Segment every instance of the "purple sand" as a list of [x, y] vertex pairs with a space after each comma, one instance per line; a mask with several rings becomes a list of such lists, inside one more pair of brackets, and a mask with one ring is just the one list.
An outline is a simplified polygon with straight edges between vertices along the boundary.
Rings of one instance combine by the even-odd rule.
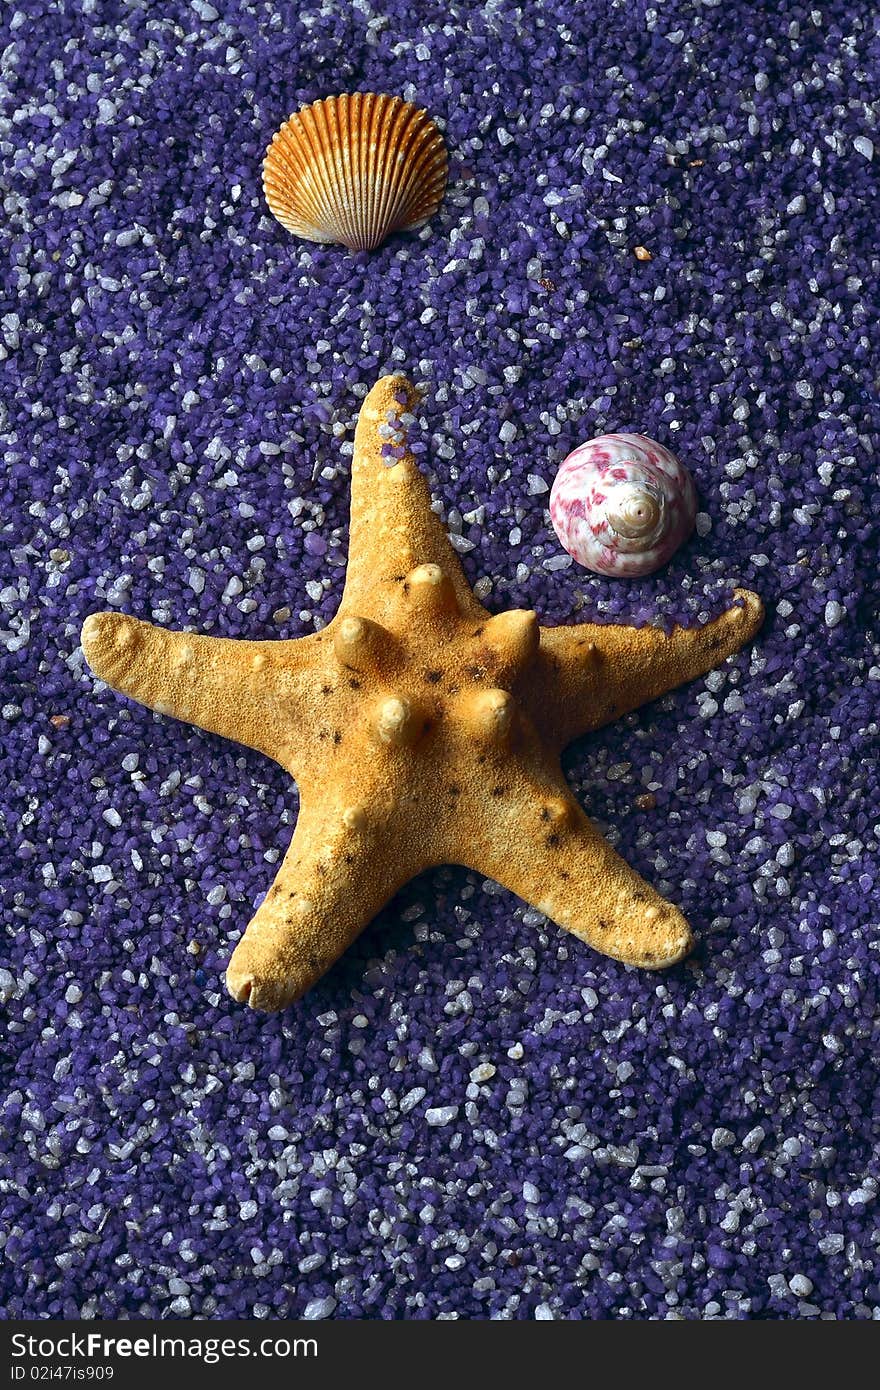
[[[877, 363], [877, 49], [867, 6], [789, 4], [678, 4], [386, 5], [165, 4], [11, 2], [0, 15], [2, 566], [2, 1087], [0, 1091], [0, 1303], [8, 1317], [870, 1318], [878, 1313], [878, 786]], [[90, 677], [77, 644], [84, 615], [111, 606], [169, 625], [249, 638], [303, 635], [331, 618], [343, 587], [353, 420], [368, 386], [398, 366], [426, 387], [412, 438], [468, 574], [489, 607], [534, 606], [545, 620], [691, 621], [719, 610], [734, 581], [762, 593], [769, 619], [752, 651], [571, 750], [566, 766], [578, 794], [628, 860], [688, 913], [700, 943], [687, 965], [655, 976], [605, 960], [494, 886], [453, 868], [413, 882], [304, 1001], [281, 1016], [259, 1017], [226, 997], [221, 976], [233, 944], [271, 880], [296, 816], [295, 787], [269, 761], [123, 701]], [[431, 225], [368, 256], [296, 242], [266, 213], [260, 183], [262, 152], [281, 119], [306, 100], [352, 88], [402, 92], [443, 123], [452, 157], [449, 194]], [[692, 468], [702, 497], [698, 533], [661, 574], [624, 584], [570, 567], [548, 527], [547, 490], [560, 460], [578, 441], [611, 429], [648, 432]]]

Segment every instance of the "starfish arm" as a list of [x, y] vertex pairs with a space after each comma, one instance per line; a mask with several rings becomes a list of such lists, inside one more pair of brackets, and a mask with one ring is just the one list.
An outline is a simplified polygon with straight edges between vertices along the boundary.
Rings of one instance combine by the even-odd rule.
[[586, 624], [570, 627], [542, 628], [539, 658], [533, 680], [530, 712], [544, 735], [561, 748], [573, 739], [599, 727], [714, 668], [752, 638], [763, 622], [764, 610], [760, 599], [750, 591], [736, 590], [736, 603], [714, 621], [695, 628], [675, 628], [669, 636], [653, 626], [637, 629], [621, 625]]
[[338, 796], [326, 797], [316, 790], [315, 803], [303, 802], [291, 843], [272, 886], [232, 954], [226, 973], [227, 988], [235, 999], [261, 1011], [274, 1012], [297, 1000], [332, 966], [377, 913], [422, 864], [408, 866], [405, 854], [390, 852], [381, 824], [372, 819], [374, 808], [356, 801], [347, 806]]
[[298, 726], [297, 703], [293, 683], [297, 669], [303, 667], [305, 654], [298, 641], [238, 641], [167, 630], [119, 613], [109, 612], [90, 615], [83, 624], [82, 647], [93, 673], [117, 691], [158, 712], [172, 716], [256, 749], [286, 764], [285, 753]]
[[[438, 566], [447, 577], [461, 611], [481, 617], [484, 610], [474, 597], [440, 519], [432, 510], [429, 485], [406, 447], [405, 428], [399, 421], [400, 414], [416, 405], [416, 392], [407, 378], [398, 374], [382, 378], [369, 392], [360, 411], [355, 436], [352, 468], [349, 558], [342, 608], [360, 612], [375, 605], [375, 593], [391, 598], [399, 592], [401, 584], [412, 570], [427, 565]], [[399, 458], [382, 452], [388, 447], [404, 452]]]
[[673, 965], [689, 953], [694, 942], [686, 919], [617, 855], [567, 790], [549, 796], [537, 786], [520, 792], [515, 801], [506, 803], [493, 833], [476, 836], [470, 867], [502, 884], [562, 927], [603, 954], [634, 966], [657, 969]]

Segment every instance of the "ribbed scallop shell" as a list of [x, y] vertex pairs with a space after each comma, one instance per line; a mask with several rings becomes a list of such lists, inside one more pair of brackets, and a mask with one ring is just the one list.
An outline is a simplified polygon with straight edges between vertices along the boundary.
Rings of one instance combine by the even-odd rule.
[[425, 222], [438, 210], [447, 182], [447, 154], [441, 133], [425, 111], [395, 96], [356, 93], [321, 99], [290, 116], [277, 132], [266, 154], [263, 169], [264, 192], [273, 215], [294, 235], [319, 243], [341, 243], [355, 251], [376, 249], [391, 232], [411, 229]]
[[561, 463], [550, 494], [550, 518], [560, 542], [579, 564], [597, 573], [619, 577], [634, 577], [649, 574], [665, 564], [694, 530], [698, 500], [690, 473], [668, 449], [644, 435], [614, 434], [594, 438], [576, 449]]

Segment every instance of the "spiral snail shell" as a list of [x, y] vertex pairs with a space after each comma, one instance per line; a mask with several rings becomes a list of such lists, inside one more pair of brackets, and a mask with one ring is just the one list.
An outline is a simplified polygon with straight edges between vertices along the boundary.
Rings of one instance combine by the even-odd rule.
[[690, 474], [668, 449], [646, 436], [635, 434], [602, 435], [576, 448], [561, 464], [550, 493], [550, 514], [553, 527], [563, 547], [578, 563], [595, 572], [616, 577], [639, 577], [653, 572], [666, 563], [694, 529], [697, 507], [696, 491]]

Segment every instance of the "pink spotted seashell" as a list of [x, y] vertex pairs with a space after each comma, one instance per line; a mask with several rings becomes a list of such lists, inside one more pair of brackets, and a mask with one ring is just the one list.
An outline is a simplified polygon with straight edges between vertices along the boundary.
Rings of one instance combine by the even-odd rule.
[[576, 448], [561, 464], [549, 496], [551, 521], [562, 545], [578, 563], [595, 572], [616, 577], [635, 577], [650, 574], [665, 564], [694, 529], [697, 507], [696, 491], [690, 474], [669, 450], [646, 436], [635, 434], [602, 435]]

